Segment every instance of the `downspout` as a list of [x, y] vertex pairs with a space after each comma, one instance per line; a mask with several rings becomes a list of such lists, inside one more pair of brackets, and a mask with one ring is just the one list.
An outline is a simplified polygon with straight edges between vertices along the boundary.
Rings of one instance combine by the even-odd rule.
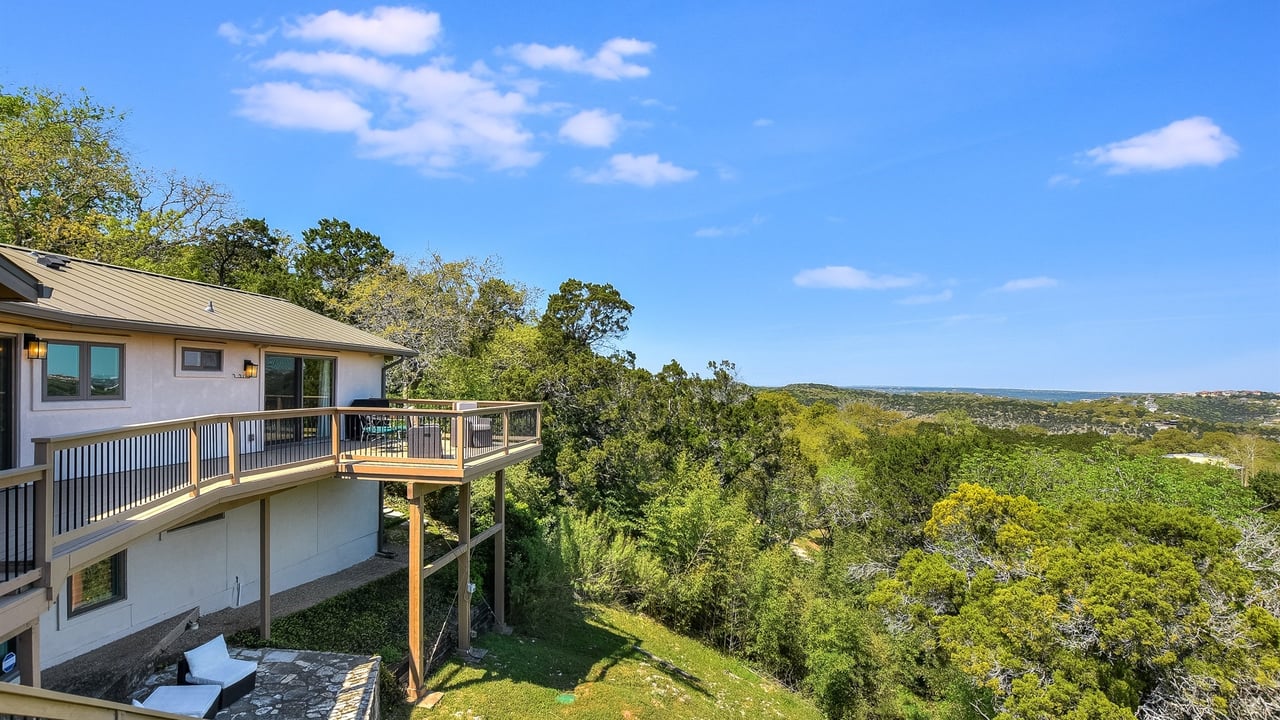
[[384, 399], [386, 396], [387, 384], [387, 374], [389, 370], [404, 362], [407, 358], [402, 356], [391, 362], [383, 364], [381, 371], [381, 383], [380, 394]]

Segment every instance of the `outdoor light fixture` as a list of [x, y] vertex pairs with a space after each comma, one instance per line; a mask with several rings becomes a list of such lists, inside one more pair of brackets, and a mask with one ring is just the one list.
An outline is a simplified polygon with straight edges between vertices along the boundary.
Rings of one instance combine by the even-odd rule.
[[24, 335], [24, 340], [27, 356], [31, 359], [46, 359], [48, 350], [48, 341], [39, 338], [33, 334], [28, 333]]
[[256, 378], [258, 374], [258, 365], [249, 359], [244, 361], [243, 377], [248, 378]]

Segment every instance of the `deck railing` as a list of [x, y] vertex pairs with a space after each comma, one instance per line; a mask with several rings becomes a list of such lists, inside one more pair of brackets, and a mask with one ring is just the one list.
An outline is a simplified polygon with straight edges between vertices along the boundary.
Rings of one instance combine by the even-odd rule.
[[36, 466], [0, 472], [0, 597], [40, 582], [55, 540], [62, 544], [89, 535], [114, 518], [131, 515], [185, 496], [194, 497], [213, 484], [228, 484], [297, 467], [331, 463], [336, 473], [340, 461], [365, 459], [425, 467], [444, 476], [462, 477], [470, 465], [541, 442], [539, 403], [473, 402], [402, 400], [393, 409], [337, 407], [250, 412], [180, 419], [34, 439]]
[[0, 471], [0, 537], [0, 597], [40, 582], [49, 560], [49, 534], [44, 530], [48, 515], [47, 508], [51, 505], [49, 474], [47, 466]]
[[140, 707], [0, 682], [0, 720], [104, 720], [189, 720], [188, 716], [153, 710]]

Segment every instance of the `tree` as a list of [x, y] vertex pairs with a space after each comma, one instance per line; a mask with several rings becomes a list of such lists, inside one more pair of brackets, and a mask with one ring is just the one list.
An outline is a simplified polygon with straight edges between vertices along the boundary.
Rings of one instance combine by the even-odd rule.
[[41, 89], [25, 88], [9, 94], [0, 86], [0, 242], [18, 243], [48, 251], [78, 254], [86, 244], [101, 236], [104, 219], [131, 215], [141, 196], [129, 158], [118, 144], [117, 134], [124, 115], [107, 106], [99, 105], [86, 95], [76, 98]]
[[625, 335], [634, 306], [622, 298], [621, 294], [610, 284], [585, 283], [571, 278], [561, 284], [557, 293], [550, 296], [539, 327], [550, 342], [567, 345], [578, 350], [612, 349], [610, 344]]
[[285, 297], [289, 294], [290, 277], [287, 266], [287, 261], [291, 239], [286, 235], [272, 230], [264, 219], [249, 218], [221, 225], [201, 235], [190, 249], [189, 258], [190, 270], [196, 279], [214, 284]]
[[316, 226], [301, 233], [303, 247], [295, 263], [297, 274], [312, 285], [309, 292], [298, 300], [306, 305], [344, 320], [350, 315], [344, 305], [352, 286], [367, 273], [388, 263], [394, 255], [383, 245], [379, 236], [358, 228], [354, 228], [346, 221], [330, 218], [320, 220]]
[[368, 269], [347, 288], [342, 309], [353, 324], [418, 351], [418, 355], [397, 366], [392, 381], [406, 390], [458, 390], [448, 370], [461, 364], [462, 375], [475, 370], [483, 350], [504, 330], [513, 330], [527, 314], [527, 292], [521, 285], [498, 278], [501, 267], [494, 258], [448, 262], [435, 253], [428, 261], [407, 265], [390, 261]]
[[[895, 625], [935, 628], [941, 646], [974, 683], [990, 692], [1000, 718], [1014, 720], [1050, 717], [1171, 720], [1192, 717], [1272, 718], [1280, 707], [1280, 621], [1269, 608], [1275, 604], [1236, 551], [1241, 534], [1193, 511], [1152, 504], [1083, 502], [1056, 514], [1023, 497], [1011, 497], [974, 484], [964, 484], [936, 505], [924, 529], [930, 551], [915, 549], [903, 555], [894, 578], [880, 582], [868, 600], [885, 611]], [[1268, 541], [1259, 536], [1250, 563], [1274, 563], [1274, 552], [1266, 556]]]

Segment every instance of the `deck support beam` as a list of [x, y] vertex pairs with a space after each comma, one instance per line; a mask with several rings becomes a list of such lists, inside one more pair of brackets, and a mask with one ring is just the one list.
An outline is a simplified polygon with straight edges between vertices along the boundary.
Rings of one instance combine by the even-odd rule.
[[471, 597], [470, 586], [471, 526], [470, 518], [471, 508], [471, 484], [463, 484], [458, 488], [458, 546], [464, 548], [458, 559], [457, 621], [458, 635], [458, 651], [464, 653], [469, 652], [471, 647], [470, 639], [471, 623]]
[[425, 651], [423, 630], [424, 616], [423, 582], [424, 527], [423, 520], [422, 496], [417, 483], [410, 482], [407, 486], [409, 505], [409, 648], [410, 660], [408, 696], [413, 702], [425, 694]]
[[496, 627], [501, 632], [506, 631], [505, 614], [505, 470], [498, 470], [495, 475], [494, 514], [495, 525], [499, 528], [494, 541], [494, 584], [493, 593], [494, 601], [493, 605]]
[[270, 639], [271, 625], [271, 555], [270, 551], [271, 519], [270, 496], [266, 496], [259, 501], [260, 517], [260, 637], [265, 640]]

